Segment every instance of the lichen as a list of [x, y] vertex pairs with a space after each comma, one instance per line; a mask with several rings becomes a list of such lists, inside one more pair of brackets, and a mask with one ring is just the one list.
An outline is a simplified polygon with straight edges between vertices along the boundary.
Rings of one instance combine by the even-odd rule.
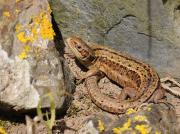
[[7, 134], [3, 127], [0, 127], [0, 134]]
[[137, 130], [142, 134], [150, 134], [151, 130], [151, 129], [152, 128], [147, 125], [143, 125], [145, 124], [141, 125], [136, 125], [135, 128]]
[[132, 120], [131, 122], [131, 119], [128, 119], [128, 121], [124, 123], [122, 127], [119, 127], [113, 128], [113, 133], [116, 134], [120, 134], [126, 131], [130, 131], [133, 129], [131, 128], [130, 128]]
[[138, 112], [137, 111], [131, 108], [129, 108], [126, 112], [127, 116], [128, 115]]
[[103, 132], [105, 130], [105, 126], [103, 122], [100, 120], [98, 120], [98, 126], [99, 132]]
[[39, 16], [41, 17], [40, 28], [40, 33], [43, 39], [46, 39], [53, 40], [54, 38], [55, 33], [53, 29], [52, 30], [52, 25], [48, 18], [47, 14], [43, 13]]
[[161, 132], [157, 131], [156, 130], [155, 134], [161, 134]]
[[[48, 14], [50, 14], [51, 10], [49, 5], [48, 4], [47, 11], [41, 11], [38, 15], [34, 16], [32, 16], [31, 23], [23, 25], [24, 24], [19, 23], [15, 26], [16, 34], [18, 40], [23, 44], [27, 46], [26, 44], [32, 44], [30, 48], [30, 45], [27, 52], [27, 49], [23, 49], [23, 50], [19, 55], [18, 57], [21, 59], [23, 59], [28, 58], [28, 54], [27, 54], [33, 45], [35, 46], [40, 40], [53, 40], [55, 35], [55, 33], [52, 27], [51, 21], [50, 20]], [[33, 43], [36, 41], [37, 43]]]
[[137, 121], [147, 121], [147, 117], [146, 116], [138, 115], [134, 117], [134, 120]]
[[153, 109], [151, 107], [147, 107], [147, 111], [151, 111]]
[[28, 58], [28, 53], [30, 50], [30, 46], [27, 45], [23, 47], [23, 51], [18, 55], [19, 59], [23, 60], [24, 59]]
[[8, 17], [10, 17], [10, 12], [8, 11], [4, 11], [3, 14], [3, 16]]
[[17, 3], [23, 0], [16, 0], [16, 4]]
[[15, 28], [16, 29], [17, 37], [18, 38], [20, 42], [25, 43], [29, 42], [28, 41], [33, 43], [36, 39], [37, 41], [38, 35], [44, 39], [53, 40], [54, 38], [55, 33], [52, 27], [52, 25], [49, 19], [47, 14], [45, 13], [47, 12], [41, 12], [39, 15], [33, 18], [32, 19], [32, 23], [28, 25], [24, 26], [21, 25], [23, 24], [17, 24]]

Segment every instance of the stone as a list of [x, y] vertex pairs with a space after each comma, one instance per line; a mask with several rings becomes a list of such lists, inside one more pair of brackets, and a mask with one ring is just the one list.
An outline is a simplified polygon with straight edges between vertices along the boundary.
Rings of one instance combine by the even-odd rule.
[[79, 36], [85, 40], [91, 42], [97, 43], [104, 44], [112, 48], [121, 52], [126, 53], [144, 61], [152, 66], [158, 71], [160, 75], [164, 76], [169, 74], [176, 78], [180, 78], [180, 74], [178, 68], [180, 68], [180, 60], [179, 54], [180, 50], [179, 29], [179, 0], [146, 0], [148, 1], [140, 0], [136, 1], [128, 0], [124, 1], [110, 0], [91, 0], [87, 1], [81, 0], [75, 1], [77, 0], [55, 0], [50, 2], [53, 12], [54, 17], [61, 32], [64, 39], [65, 38], [71, 36]]
[[[40, 99], [50, 91], [54, 99], [57, 110], [60, 110], [60, 112], [64, 112], [67, 108], [71, 100], [71, 97], [63, 95], [67, 92], [71, 93], [75, 87], [69, 85], [68, 90], [65, 86], [69, 80], [68, 81], [68, 77], [64, 77], [63, 66], [62, 68], [63, 61], [55, 46], [54, 40], [55, 33], [52, 27], [51, 18], [51, 11], [47, 0], [42, 0], [34, 1], [30, 0], [16, 1], [12, 0], [7, 3], [7, 2], [3, 0], [0, 5], [0, 72], [0, 102], [1, 104], [0, 109], [4, 110], [20, 112], [25, 112], [30, 111], [36, 109]], [[50, 103], [49, 98], [45, 97], [42, 101], [42, 108], [50, 108]]]
[[97, 133], [102, 133], [106, 134], [113, 133], [117, 134], [119, 133], [123, 134], [138, 133], [169, 133], [178, 134], [179, 130], [177, 126], [176, 118], [174, 115], [174, 110], [170, 109], [168, 111], [166, 106], [160, 105], [150, 105], [144, 108], [144, 110], [134, 111], [133, 112], [130, 108], [127, 113], [121, 116], [120, 118], [116, 119], [104, 113], [98, 114], [96, 114], [92, 117], [84, 121], [83, 125], [78, 131], [79, 134], [85, 134], [89, 132], [90, 134]]

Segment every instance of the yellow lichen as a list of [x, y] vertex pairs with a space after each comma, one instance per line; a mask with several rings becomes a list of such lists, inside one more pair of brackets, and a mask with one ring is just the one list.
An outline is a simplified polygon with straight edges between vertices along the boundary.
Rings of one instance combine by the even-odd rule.
[[17, 35], [18, 40], [22, 42], [23, 43], [27, 43], [29, 40], [30, 42], [34, 40], [32, 37], [28, 35], [29, 36], [25, 35], [25, 32], [19, 32]]
[[41, 14], [42, 19], [41, 22], [40, 27], [41, 25], [40, 29], [40, 33], [43, 39], [47, 39], [52, 40], [54, 39], [54, 35], [55, 35], [53, 28], [52, 30], [52, 25], [49, 19], [48, 18], [47, 14], [43, 14], [45, 13]]
[[18, 55], [19, 59], [23, 60], [24, 59], [28, 58], [28, 56], [26, 52], [22, 51], [21, 54]]
[[127, 116], [128, 115], [138, 112], [137, 111], [131, 108], [129, 108], [126, 112]]
[[48, 8], [47, 9], [50, 14], [52, 11], [50, 5], [48, 3]]
[[105, 126], [103, 122], [100, 120], [98, 120], [98, 128], [100, 132], [103, 132], [105, 130]]
[[17, 9], [15, 10], [18, 15], [21, 10]]
[[[15, 27], [17, 39], [22, 43], [25, 44], [30, 43], [31, 45], [32, 43], [32, 47], [34, 47], [33, 45], [38, 44], [38, 43], [41, 44], [41, 40], [37, 40], [40, 39], [44, 39], [53, 40], [55, 35], [55, 33], [52, 27], [52, 25], [48, 15], [48, 13], [47, 11], [43, 11], [36, 16], [32, 16], [31, 21], [32, 19], [32, 22], [26, 25], [22, 25], [21, 23], [18, 23]], [[29, 58], [28, 57], [28, 51], [30, 50], [26, 51], [24, 48], [23, 51], [17, 56], [21, 59]], [[37, 43], [35, 43], [33, 42], [37, 41]], [[27, 48], [29, 49], [31, 48]], [[49, 8], [48, 9], [49, 11]]]
[[0, 134], [7, 134], [5, 130], [1, 127], [0, 128]]
[[16, 0], [16, 3], [20, 1], [22, 0]]
[[147, 120], [146, 116], [138, 115], [134, 117], [134, 120], [137, 121], [147, 121]]
[[136, 125], [135, 128], [137, 130], [142, 134], [149, 134], [151, 130], [151, 129], [152, 128], [147, 125]]
[[30, 46], [27, 46], [27, 45], [23, 47], [23, 51], [18, 55], [19, 59], [23, 60], [24, 59], [28, 58], [28, 53], [30, 50]]
[[18, 23], [15, 27], [16, 32], [19, 32], [22, 27], [22, 25]]
[[152, 109], [153, 108], [149, 107], [148, 106], [147, 111], [151, 111]]
[[[38, 35], [42, 37], [44, 39], [46, 39], [53, 40], [54, 38], [55, 33], [52, 27], [52, 25], [49, 19], [47, 14], [45, 13], [47, 12], [42, 12], [37, 16], [32, 18], [32, 22], [31, 25], [23, 26], [21, 24], [17, 24], [15, 28], [16, 29], [17, 37], [22, 43], [27, 43], [28, 41], [33, 42], [38, 38]], [[27, 31], [28, 35], [25, 35], [25, 31]]]
[[30, 51], [30, 46], [27, 45], [23, 47], [23, 51], [28, 52]]
[[8, 17], [10, 17], [10, 12], [8, 11], [4, 11], [3, 14], [3, 16]]
[[24, 32], [21, 32], [17, 34], [17, 37], [19, 40], [20, 41], [23, 43], [26, 43], [28, 40], [28, 38], [26, 37]]
[[161, 132], [157, 131], [156, 130], [155, 134], [161, 134]]
[[119, 127], [113, 128], [113, 133], [116, 134], [120, 134], [126, 131], [129, 131], [133, 129], [131, 128], [130, 128], [132, 120], [131, 122], [131, 119], [127, 119], [129, 120], [125, 123], [124, 123], [122, 127]]

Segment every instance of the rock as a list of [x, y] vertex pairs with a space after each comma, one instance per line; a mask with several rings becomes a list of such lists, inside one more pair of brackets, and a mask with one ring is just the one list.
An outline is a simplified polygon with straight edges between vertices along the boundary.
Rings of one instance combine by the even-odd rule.
[[110, 47], [120, 51], [131, 55], [148, 63], [157, 69], [157, 70], [161, 75], [170, 74], [176, 78], [180, 78], [180, 74], [178, 68], [180, 68], [180, 60], [179, 54], [180, 50], [179, 29], [179, 0], [173, 0], [175, 1], [167, 0], [164, 1], [160, 0], [149, 0], [145, 1], [141, 0], [137, 1], [133, 1], [129, 0], [125, 1], [110, 0], [112, 1], [104, 0], [91, 0], [87, 1], [79, 0], [80, 1], [72, 0], [53, 0], [55, 1], [50, 1], [55, 19], [61, 32], [64, 38], [74, 35], [82, 37], [86, 41], [98, 43], [102, 44], [106, 44]]
[[1, 63], [0, 64], [1, 72], [0, 83], [1, 87], [0, 92], [0, 100], [3, 105], [4, 103], [4, 106], [0, 108], [6, 110], [12, 107], [13, 107], [14, 110], [27, 109], [35, 108], [38, 104], [39, 98], [40, 95], [38, 93], [31, 84], [30, 81], [30, 66], [27, 61], [21, 61], [9, 59], [7, 56], [7, 54], [5, 51], [1, 50], [0, 53], [0, 59]]
[[[0, 102], [1, 104], [0, 109], [14, 111], [23, 112], [27, 112], [27, 110], [31, 110], [36, 108], [41, 96], [45, 95], [46, 93], [51, 92], [54, 98], [55, 103], [58, 110], [66, 110], [70, 101], [70, 97], [64, 95], [65, 92], [71, 93], [74, 87], [69, 85], [68, 90], [65, 88], [64, 77], [62, 66], [63, 61], [55, 47], [53, 40], [55, 35], [53, 28], [52, 30], [51, 17], [50, 15], [51, 11], [48, 3], [46, 0], [42, 0], [34, 1], [30, 0], [16, 1], [12, 0], [8, 3], [3, 0], [0, 5], [0, 61]], [[43, 99], [42, 109], [50, 106], [48, 97]], [[65, 82], [69, 81], [67, 77], [65, 77]]]
[[84, 120], [83, 126], [79, 129], [78, 134], [85, 134], [88, 132], [91, 134], [93, 134], [96, 129], [96, 133], [101, 133], [106, 134], [113, 133], [117, 134], [122, 133], [120, 134], [139, 133], [162, 133], [166, 134], [169, 133], [178, 134], [179, 131], [177, 127], [176, 117], [173, 115], [175, 115], [174, 110], [171, 109], [167, 110], [167, 107], [162, 105], [150, 105], [147, 107], [143, 109], [145, 110], [135, 111], [131, 109], [130, 108], [126, 114], [121, 116], [120, 118], [115, 120], [115, 119], [111, 117], [106, 114], [97, 114], [93, 116], [95, 117], [90, 118], [85, 121]]

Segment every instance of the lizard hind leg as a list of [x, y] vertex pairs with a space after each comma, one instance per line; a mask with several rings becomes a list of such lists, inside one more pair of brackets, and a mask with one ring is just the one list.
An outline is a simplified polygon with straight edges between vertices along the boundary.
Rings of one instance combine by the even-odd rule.
[[165, 104], [169, 109], [173, 108], [175, 107], [164, 98], [165, 96], [165, 89], [163, 87], [159, 87], [161, 88], [157, 89], [148, 101], [148, 102], [161, 103]]
[[157, 89], [156, 90], [152, 95], [148, 101], [148, 102], [152, 102], [156, 103], [160, 102], [163, 98], [164, 100], [165, 94], [165, 90], [161, 87]]
[[121, 100], [131, 99], [135, 98], [137, 93], [135, 89], [131, 87], [127, 87], [123, 88], [123, 89], [119, 95], [118, 96], [118, 100], [123, 101]]

